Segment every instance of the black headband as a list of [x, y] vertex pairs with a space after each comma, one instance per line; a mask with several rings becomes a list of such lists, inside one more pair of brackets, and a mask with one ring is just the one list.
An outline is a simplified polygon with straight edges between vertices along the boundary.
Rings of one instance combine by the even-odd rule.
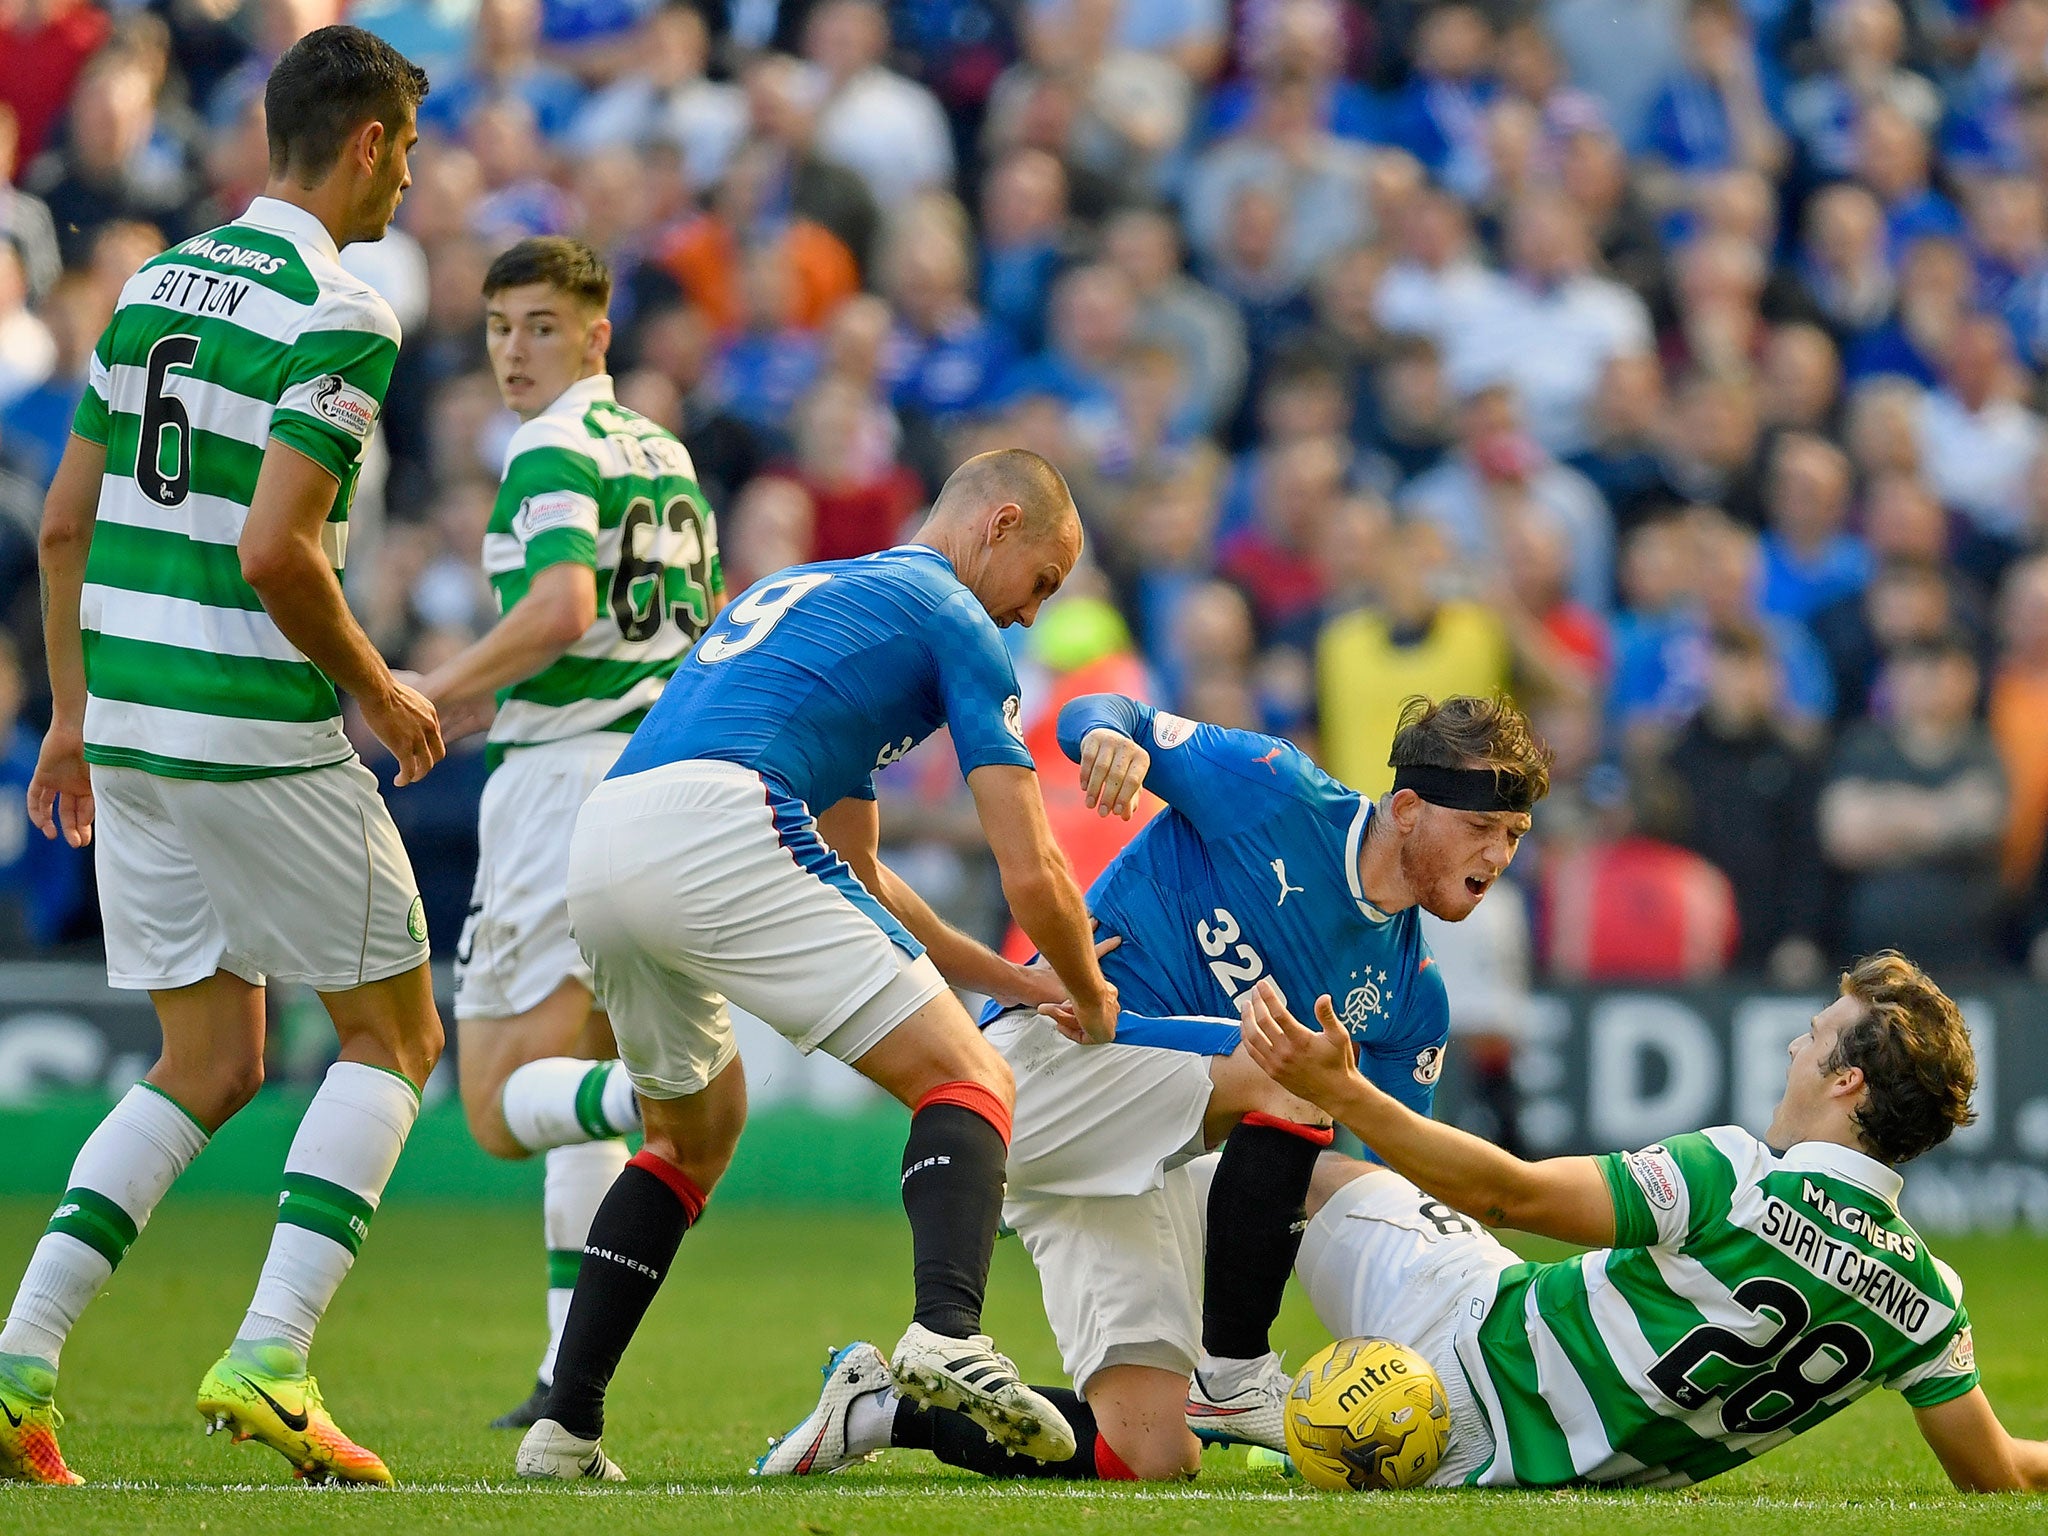
[[1449, 809], [1476, 812], [1527, 812], [1528, 805], [1501, 793], [1501, 776], [1491, 769], [1458, 769], [1428, 766], [1405, 766], [1396, 768], [1393, 789], [1410, 789], [1425, 801]]

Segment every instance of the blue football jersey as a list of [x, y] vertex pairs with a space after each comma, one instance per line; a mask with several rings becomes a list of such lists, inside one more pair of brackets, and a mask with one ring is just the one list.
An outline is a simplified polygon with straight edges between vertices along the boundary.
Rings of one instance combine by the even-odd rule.
[[1154, 1016], [1120, 1023], [1118, 1040], [1220, 1052], [1235, 1045], [1235, 1033], [1163, 1016], [1236, 1014], [1239, 995], [1263, 977], [1272, 977], [1298, 1018], [1312, 1025], [1313, 1001], [1327, 991], [1358, 1048], [1360, 1070], [1378, 1086], [1424, 1114], [1430, 1112], [1449, 1025], [1445, 986], [1420, 929], [1418, 907], [1384, 914], [1367, 901], [1359, 885], [1359, 853], [1374, 803], [1330, 777], [1294, 746], [1279, 738], [1191, 722], [1118, 695], [1102, 694], [1071, 701], [1059, 720], [1061, 747], [1077, 761], [1085, 734], [1106, 725], [1134, 739], [1152, 755], [1146, 786], [1167, 805], [1109, 865], [1087, 893], [1100, 939], [1116, 933], [1125, 941], [1101, 961], [1127, 1014]]
[[618, 778], [684, 759], [715, 759], [753, 768], [778, 791], [820, 813], [847, 796], [873, 797], [873, 772], [903, 756], [942, 724], [949, 727], [962, 774], [990, 764], [1034, 765], [1022, 741], [1015, 668], [993, 620], [936, 549], [911, 544], [855, 559], [793, 567], [757, 582], [723, 610], [677, 669], [607, 777]]

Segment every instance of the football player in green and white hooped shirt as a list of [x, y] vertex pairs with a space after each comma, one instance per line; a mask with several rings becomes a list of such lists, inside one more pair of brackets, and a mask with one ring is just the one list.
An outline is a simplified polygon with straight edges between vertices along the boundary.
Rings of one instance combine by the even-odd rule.
[[595, 252], [572, 238], [524, 239], [495, 259], [484, 280], [488, 350], [504, 401], [525, 420], [512, 437], [483, 555], [503, 616], [491, 632], [422, 679], [421, 688], [454, 717], [499, 698], [487, 748], [496, 761], [480, 807], [479, 865], [468, 922], [456, 950], [460, 1088], [473, 1135], [493, 1155], [516, 1159], [544, 1151], [549, 1338], [533, 1396], [495, 1422], [524, 1429], [540, 1414], [591, 1219], [628, 1157], [621, 1135], [638, 1127], [638, 1108], [603, 1014], [592, 1007], [591, 974], [571, 936], [566, 903], [568, 844], [582, 800], [605, 775], [675, 667], [724, 602], [715, 526], [683, 444], [656, 423], [616, 403], [606, 367], [610, 274]]
[[270, 172], [265, 190], [236, 221], [166, 250], [128, 281], [96, 350], [68, 445], [46, 500], [40, 545], [54, 714], [27, 800], [44, 834], [95, 847], [110, 984], [151, 992], [164, 1037], [161, 1058], [87, 1138], [0, 1333], [0, 1477], [75, 1482], [56, 1447], [53, 1393], [60, 1346], [176, 1178], [262, 1081], [266, 982], [295, 981], [321, 992], [341, 1045], [287, 1152], [273, 1242], [236, 1341], [201, 1381], [197, 1406], [206, 1423], [275, 1448], [309, 1479], [390, 1483], [384, 1463], [337, 1430], [306, 1367], [313, 1331], [362, 1244], [442, 1046], [418, 886], [375, 782], [342, 732], [339, 688], [399, 760], [399, 785], [418, 779], [442, 756], [440, 725], [429, 701], [394, 678], [346, 607], [339, 579], [353, 485], [391, 373], [400, 333], [389, 305], [337, 263], [341, 245], [383, 237], [404, 190], [425, 74], [369, 32], [338, 25], [313, 31], [282, 54], [265, 86]]
[[[1900, 1164], [1939, 1144], [1969, 1119], [1976, 1064], [1960, 1011], [1917, 967], [1892, 951], [1866, 957], [1842, 978], [1841, 993], [1791, 1045], [1786, 1087], [1764, 1139], [1725, 1125], [1633, 1152], [1524, 1162], [1473, 1136], [1414, 1114], [1360, 1077], [1326, 996], [1316, 1004], [1322, 1034], [1300, 1026], [1263, 986], [1244, 1006], [1246, 1048], [1287, 1089], [1319, 1103], [1385, 1161], [1384, 1169], [1329, 1155], [1318, 1168], [1298, 1270], [1322, 1321], [1338, 1336], [1383, 1336], [1417, 1349], [1437, 1369], [1452, 1407], [1452, 1441], [1432, 1483], [1531, 1487], [1578, 1482], [1674, 1487], [1699, 1481], [1749, 1461], [1821, 1422], [1877, 1385], [1900, 1391], [1947, 1476], [1963, 1491], [2048, 1490], [2048, 1444], [2007, 1433], [1981, 1391], [1961, 1282], [1899, 1214]], [[1481, 1226], [1507, 1226], [1593, 1248], [1558, 1263], [1522, 1263]]]

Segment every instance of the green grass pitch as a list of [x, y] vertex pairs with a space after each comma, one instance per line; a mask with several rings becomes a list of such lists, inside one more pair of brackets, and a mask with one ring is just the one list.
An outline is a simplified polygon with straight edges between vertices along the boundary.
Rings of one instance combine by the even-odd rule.
[[[1505, 1536], [1644, 1530], [1753, 1536], [1981, 1531], [2048, 1533], [2048, 1498], [1967, 1499], [1951, 1494], [1896, 1398], [1880, 1392], [1760, 1464], [1688, 1493], [1322, 1495], [1245, 1468], [1242, 1452], [1209, 1451], [1200, 1483], [1185, 1489], [983, 1483], [909, 1452], [828, 1480], [763, 1487], [745, 1475], [768, 1435], [790, 1427], [811, 1404], [826, 1346], [863, 1334], [889, 1345], [908, 1312], [908, 1241], [900, 1216], [714, 1208], [684, 1254], [619, 1374], [607, 1443], [634, 1480], [621, 1489], [526, 1488], [510, 1477], [516, 1436], [482, 1426], [525, 1392], [541, 1335], [538, 1210], [393, 1202], [319, 1336], [314, 1362], [338, 1421], [388, 1459], [403, 1486], [396, 1492], [300, 1489], [273, 1453], [203, 1437], [191, 1401], [197, 1379], [234, 1330], [270, 1233], [267, 1209], [256, 1201], [186, 1196], [169, 1200], [67, 1349], [61, 1390], [67, 1455], [94, 1486], [72, 1490], [0, 1488], [0, 1534], [86, 1536], [131, 1530], [368, 1536], [383, 1532], [654, 1533], [1058, 1533], [1062, 1536], [1272, 1530], [1500, 1533]], [[1965, 1278], [1988, 1389], [2015, 1432], [2048, 1436], [2048, 1241], [2013, 1238], [1942, 1245]], [[995, 1336], [1034, 1380], [1061, 1380], [1027, 1256], [1012, 1240], [999, 1245], [988, 1319]], [[0, 1285], [11, 1286], [48, 1211], [44, 1201], [0, 1200]], [[1300, 1296], [1291, 1295], [1280, 1339], [1298, 1361], [1323, 1340]]]

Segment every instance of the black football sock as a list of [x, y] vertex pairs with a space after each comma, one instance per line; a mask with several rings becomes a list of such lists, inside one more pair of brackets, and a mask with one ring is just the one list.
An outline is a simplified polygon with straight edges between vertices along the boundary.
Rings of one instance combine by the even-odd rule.
[[645, 1150], [630, 1161], [607, 1193], [591, 1222], [543, 1416], [585, 1439], [596, 1439], [602, 1431], [605, 1393], [625, 1350], [671, 1266], [684, 1235], [702, 1212], [705, 1196], [683, 1173]]
[[1007, 1156], [1008, 1108], [979, 1085], [952, 1082], [924, 1097], [914, 1113], [903, 1156], [901, 1194], [913, 1237], [915, 1322], [945, 1337], [966, 1338], [978, 1332], [993, 1245], [999, 1225]]
[[1330, 1131], [1253, 1114], [1245, 1117], [1227, 1138], [1208, 1194], [1202, 1334], [1203, 1351], [1221, 1359], [1253, 1360], [1269, 1352], [1269, 1331], [1279, 1312], [1305, 1227], [1305, 1205], [1315, 1161], [1330, 1139]]
[[892, 1447], [932, 1451], [940, 1461], [993, 1478], [1098, 1479], [1098, 1430], [1093, 1412], [1077, 1394], [1066, 1388], [1037, 1387], [1033, 1388], [1057, 1407], [1073, 1430], [1078, 1450], [1065, 1461], [1045, 1462], [1011, 1452], [991, 1441], [985, 1429], [964, 1413], [941, 1409], [923, 1409], [907, 1398], [899, 1400], [891, 1440]]

